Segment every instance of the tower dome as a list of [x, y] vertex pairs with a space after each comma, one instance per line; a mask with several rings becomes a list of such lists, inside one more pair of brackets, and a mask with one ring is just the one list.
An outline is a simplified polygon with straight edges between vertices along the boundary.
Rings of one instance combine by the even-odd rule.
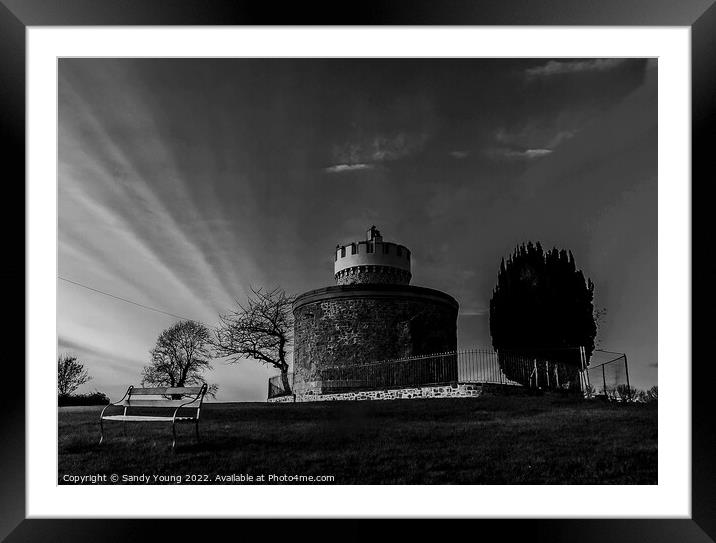
[[349, 244], [336, 246], [334, 269], [334, 277], [337, 285], [366, 284], [383, 284], [406, 285], [410, 284], [411, 274], [410, 251], [405, 246], [390, 242], [385, 242], [377, 228], [373, 225], [367, 232], [365, 241], [354, 242]]

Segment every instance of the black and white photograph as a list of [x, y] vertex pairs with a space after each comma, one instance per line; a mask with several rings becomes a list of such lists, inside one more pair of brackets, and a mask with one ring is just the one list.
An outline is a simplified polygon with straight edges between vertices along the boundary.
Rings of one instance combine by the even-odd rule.
[[658, 485], [658, 59], [650, 57], [463, 58], [266, 58], [58, 58], [57, 325], [58, 485], [238, 485]]

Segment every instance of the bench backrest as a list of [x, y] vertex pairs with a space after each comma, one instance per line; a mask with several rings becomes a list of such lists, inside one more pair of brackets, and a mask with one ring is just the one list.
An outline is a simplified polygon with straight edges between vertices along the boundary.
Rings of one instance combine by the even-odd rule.
[[196, 387], [170, 387], [136, 388], [130, 385], [127, 392], [119, 405], [127, 407], [159, 407], [176, 408], [180, 407], [193, 408], [200, 408], [208, 386], [204, 385]]

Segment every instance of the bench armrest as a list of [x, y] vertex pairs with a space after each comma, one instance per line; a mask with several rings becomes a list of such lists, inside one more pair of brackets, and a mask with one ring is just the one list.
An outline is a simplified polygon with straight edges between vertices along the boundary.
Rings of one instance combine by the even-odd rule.
[[205, 394], [207, 390], [207, 386], [205, 383], [198, 394], [190, 400], [178, 406], [175, 410], [173, 414], [172, 418], [175, 419], [179, 410], [185, 407], [192, 407], [192, 405], [198, 402], [197, 409], [197, 413], [196, 418], [198, 419], [199, 415], [199, 411]]
[[133, 388], [133, 386], [129, 386], [129, 387], [125, 393], [125, 394], [119, 401], [112, 403], [110, 403], [103, 408], [100, 415], [101, 420], [103, 416], [105, 411], [111, 406], [117, 406], [121, 407], [121, 403], [130, 395], [131, 391]]

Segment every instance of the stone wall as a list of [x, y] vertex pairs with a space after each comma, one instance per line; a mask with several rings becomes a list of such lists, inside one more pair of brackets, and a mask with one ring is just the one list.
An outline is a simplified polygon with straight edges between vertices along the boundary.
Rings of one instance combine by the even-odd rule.
[[281, 396], [278, 397], [270, 398], [267, 401], [270, 403], [294, 403], [295, 399], [293, 394], [289, 395]]
[[[351, 366], [387, 360], [457, 350], [457, 303], [450, 297], [437, 291], [407, 286], [376, 292], [376, 286], [364, 289], [346, 286], [323, 289], [326, 295], [315, 295], [294, 305], [294, 370], [296, 383], [315, 382], [325, 378], [327, 368]], [[399, 382], [403, 384], [457, 381], [457, 361], [453, 366], [442, 364], [440, 377], [431, 379], [429, 375], [421, 375], [423, 381]]]
[[331, 394], [316, 394], [310, 393], [284, 397], [269, 399], [269, 403], [288, 402], [350, 401], [367, 400], [384, 400], [430, 398], [469, 397], [477, 397], [483, 394], [483, 386], [479, 384], [464, 383], [443, 386], [415, 387], [410, 388], [351, 392]]

